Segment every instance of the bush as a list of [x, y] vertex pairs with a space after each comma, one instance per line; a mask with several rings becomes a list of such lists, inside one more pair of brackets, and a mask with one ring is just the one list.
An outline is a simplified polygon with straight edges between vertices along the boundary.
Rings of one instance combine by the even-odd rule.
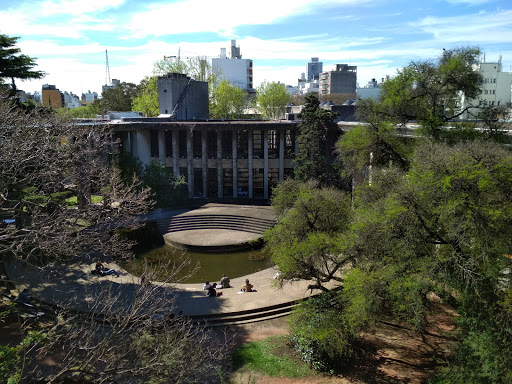
[[356, 337], [349, 329], [344, 319], [336, 293], [328, 292], [315, 297], [300, 305], [293, 313], [291, 319], [291, 331], [294, 347], [304, 361], [310, 364], [314, 369], [333, 373], [339, 367], [353, 354], [352, 345]]

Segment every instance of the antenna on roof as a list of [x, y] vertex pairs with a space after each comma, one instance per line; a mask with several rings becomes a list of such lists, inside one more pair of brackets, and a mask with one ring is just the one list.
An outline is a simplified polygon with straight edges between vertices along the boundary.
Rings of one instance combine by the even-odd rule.
[[107, 85], [111, 84], [111, 80], [109, 66], [108, 56], [108, 52], [109, 51], [105, 50], [106, 56], [106, 78], [105, 85]]

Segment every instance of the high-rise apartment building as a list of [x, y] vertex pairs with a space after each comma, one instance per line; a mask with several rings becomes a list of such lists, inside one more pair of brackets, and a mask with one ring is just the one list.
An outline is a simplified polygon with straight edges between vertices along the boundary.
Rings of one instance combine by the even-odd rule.
[[214, 73], [218, 73], [221, 81], [225, 79], [237, 87], [248, 91], [253, 89], [253, 63], [251, 59], [242, 59], [242, 55], [240, 53], [240, 47], [236, 47], [236, 40], [231, 40], [230, 54], [230, 58], [227, 57], [225, 48], [221, 48], [220, 57], [212, 59], [212, 68]]
[[310, 62], [307, 63], [307, 71], [306, 69], [307, 78], [306, 78], [308, 82], [319, 79], [319, 75], [323, 72], [323, 62], [319, 62], [319, 58], [317, 57], [312, 57]]
[[484, 107], [489, 106], [493, 106], [497, 107], [505, 105], [511, 102], [512, 73], [502, 71], [501, 57], [497, 62], [485, 62], [485, 56], [481, 63], [478, 64], [478, 70], [482, 76], [483, 82], [481, 89], [481, 93], [477, 99], [469, 100], [462, 100], [461, 105], [464, 107], [475, 106], [475, 108], [470, 108], [463, 116], [463, 118], [470, 119], [477, 118], [480, 111], [479, 106]]
[[330, 94], [334, 93], [339, 94], [356, 94], [357, 80], [357, 66], [350, 66], [347, 64], [336, 64], [336, 67], [334, 71], [322, 72], [320, 75], [320, 79], [319, 92], [322, 94]]

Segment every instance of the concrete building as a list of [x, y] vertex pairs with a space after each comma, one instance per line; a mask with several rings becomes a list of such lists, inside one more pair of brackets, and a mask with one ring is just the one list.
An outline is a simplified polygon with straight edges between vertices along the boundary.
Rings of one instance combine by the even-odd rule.
[[343, 94], [356, 94], [357, 80], [357, 66], [350, 66], [347, 64], [336, 64], [336, 67], [334, 71], [322, 72], [320, 75], [320, 94], [330, 94], [334, 93]]
[[81, 106], [81, 102], [79, 97], [76, 95], [70, 92], [65, 91], [63, 94], [65, 107], [69, 109], [73, 108], [77, 108]]
[[91, 92], [90, 89], [87, 93], [83, 93], [81, 97], [81, 100], [86, 103], [91, 103], [98, 99], [98, 95], [97, 92]]
[[230, 54], [230, 58], [227, 57], [225, 48], [221, 48], [220, 57], [212, 59], [212, 68], [214, 72], [219, 74], [220, 81], [224, 80], [228, 81], [237, 87], [249, 91], [253, 89], [253, 61], [250, 59], [242, 59], [242, 55], [240, 53], [240, 47], [236, 47], [236, 40], [231, 40]]
[[55, 85], [50, 85], [46, 84], [42, 86], [42, 103], [44, 107], [60, 108], [64, 106], [64, 95], [57, 89]]
[[[481, 73], [483, 79], [483, 84], [481, 89], [481, 93], [478, 100], [461, 100], [461, 104], [463, 107], [472, 106], [479, 107], [492, 106], [496, 107], [506, 105], [511, 103], [512, 73], [502, 71], [501, 57], [497, 62], [485, 62], [485, 55], [477, 70]], [[463, 118], [468, 119], [478, 118], [479, 108], [470, 108], [467, 113], [464, 114]]]
[[312, 57], [310, 62], [307, 63], [306, 73], [307, 75], [306, 80], [309, 82], [315, 80], [319, 80], [319, 76], [323, 71], [323, 62], [319, 62], [319, 58], [317, 57]]
[[183, 120], [208, 119], [209, 115], [209, 107], [208, 82], [196, 81], [183, 74], [173, 73], [169, 73], [158, 78], [159, 111], [160, 115], [167, 115], [174, 120]]
[[106, 91], [108, 89], [113, 89], [117, 87], [120, 83], [120, 80], [116, 79], [112, 79], [112, 81], [110, 85], [105, 84], [105, 85], [102, 86], [102, 93]]
[[384, 78], [381, 79], [381, 83], [378, 83], [376, 79], [372, 78], [364, 87], [360, 88], [356, 88], [356, 98], [359, 99], [373, 98], [375, 100], [379, 98], [381, 89], [381, 86], [384, 81]]
[[143, 164], [148, 164], [154, 159], [170, 169], [175, 176], [182, 175], [188, 183], [188, 197], [215, 198], [243, 198], [268, 199], [273, 186], [287, 177], [293, 175], [293, 163], [294, 153], [298, 152], [298, 122], [290, 121], [271, 122], [267, 121], [177, 122], [159, 118], [145, 118], [135, 119], [131, 118], [116, 122], [114, 128], [122, 148], [140, 159]]

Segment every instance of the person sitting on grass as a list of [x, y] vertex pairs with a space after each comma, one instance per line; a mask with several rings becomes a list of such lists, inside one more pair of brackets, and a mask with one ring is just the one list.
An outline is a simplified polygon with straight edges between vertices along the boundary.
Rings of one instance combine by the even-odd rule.
[[120, 274], [115, 270], [106, 268], [99, 260], [96, 260], [95, 270], [94, 271], [100, 276], [106, 276], [114, 274], [117, 276], [115, 277], [119, 277]]

